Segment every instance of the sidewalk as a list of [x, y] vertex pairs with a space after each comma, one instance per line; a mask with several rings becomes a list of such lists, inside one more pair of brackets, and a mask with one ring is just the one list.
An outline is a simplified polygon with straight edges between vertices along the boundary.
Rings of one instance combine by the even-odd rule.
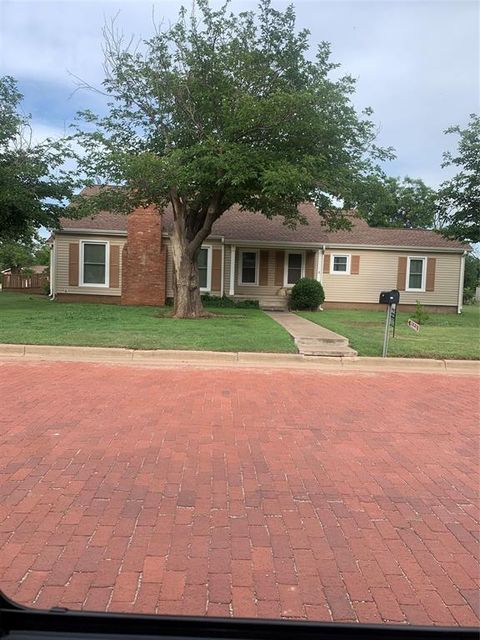
[[179, 366], [210, 368], [262, 368], [275, 369], [286, 368], [335, 372], [382, 371], [407, 372], [428, 372], [456, 374], [480, 375], [480, 361], [419, 359], [411, 358], [345, 357], [313, 357], [300, 354], [288, 354], [237, 352], [189, 351], [173, 350], [138, 350], [118, 348], [0, 344], [0, 361], [51, 361], [115, 363], [132, 366], [173, 368]]
[[347, 357], [354, 358], [358, 353], [349, 347], [349, 340], [345, 337], [301, 317], [296, 314], [288, 312], [264, 312], [279, 324], [292, 336], [300, 354], [308, 356]]

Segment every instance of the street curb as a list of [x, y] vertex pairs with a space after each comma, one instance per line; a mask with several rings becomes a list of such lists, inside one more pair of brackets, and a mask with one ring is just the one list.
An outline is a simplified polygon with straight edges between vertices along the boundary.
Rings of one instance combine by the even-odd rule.
[[285, 368], [332, 372], [380, 372], [384, 371], [404, 373], [412, 372], [480, 375], [480, 361], [433, 359], [358, 357], [351, 358], [339, 357], [306, 356], [298, 354], [168, 350], [138, 350], [122, 348], [0, 344], [0, 361], [51, 361], [113, 363], [150, 367], [190, 366], [214, 368]]

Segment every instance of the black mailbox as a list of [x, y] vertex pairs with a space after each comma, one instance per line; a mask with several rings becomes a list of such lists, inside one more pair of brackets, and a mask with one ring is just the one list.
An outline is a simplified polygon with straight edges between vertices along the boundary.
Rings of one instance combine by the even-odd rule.
[[379, 300], [379, 304], [388, 304], [386, 305], [398, 304], [400, 299], [400, 295], [399, 291], [395, 289], [390, 291], [383, 291], [380, 293]]

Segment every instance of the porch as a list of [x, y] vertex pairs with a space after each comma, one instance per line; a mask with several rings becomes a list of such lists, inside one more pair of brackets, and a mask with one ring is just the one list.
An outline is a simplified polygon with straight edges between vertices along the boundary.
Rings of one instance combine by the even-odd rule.
[[248, 299], [258, 300], [261, 308], [265, 310], [280, 311], [287, 309], [288, 294], [295, 283], [302, 277], [316, 278], [321, 281], [322, 263], [322, 253], [321, 248], [308, 246], [290, 246], [276, 247], [256, 246], [243, 244], [226, 246], [225, 261], [226, 291], [229, 296], [237, 300]]

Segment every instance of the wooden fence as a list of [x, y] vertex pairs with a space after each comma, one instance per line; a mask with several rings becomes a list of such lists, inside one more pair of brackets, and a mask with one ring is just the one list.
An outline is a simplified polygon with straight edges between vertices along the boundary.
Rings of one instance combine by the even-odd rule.
[[2, 274], [2, 290], [7, 290], [13, 292], [38, 293], [45, 293], [45, 284], [49, 281], [48, 274], [44, 273], [45, 274], [34, 274], [30, 275], [24, 274]]

